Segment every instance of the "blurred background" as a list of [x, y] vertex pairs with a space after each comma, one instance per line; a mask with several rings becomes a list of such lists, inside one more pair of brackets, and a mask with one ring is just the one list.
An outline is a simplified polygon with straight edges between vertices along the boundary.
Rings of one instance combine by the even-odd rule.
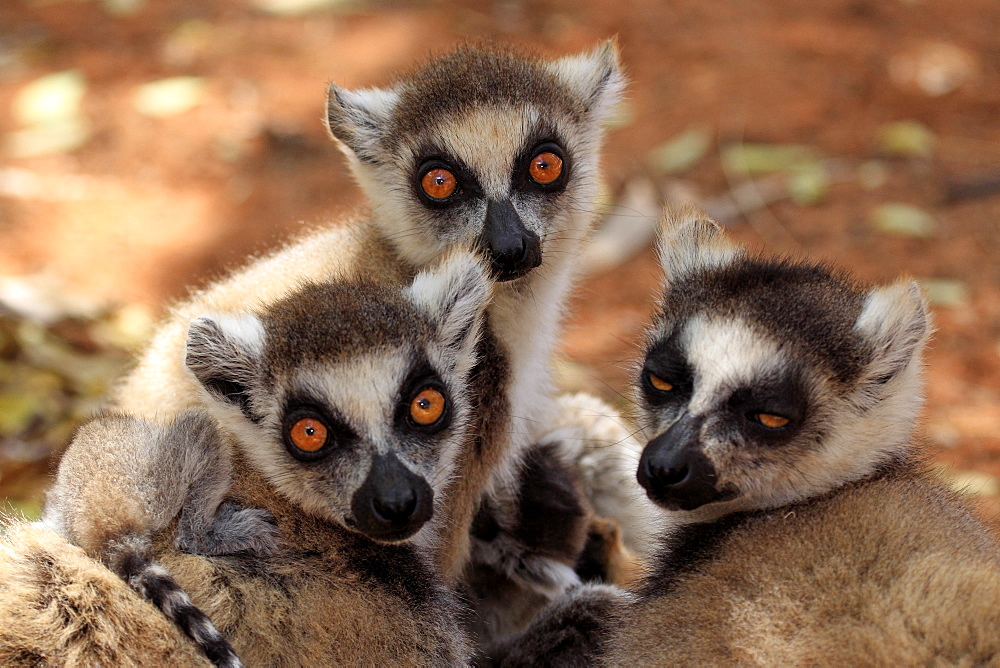
[[696, 0], [548, 0], [479, 2], [328, 0], [4, 0], [0, 5], [0, 501], [6, 509], [36, 516], [53, 463], [80, 421], [92, 415], [172, 299], [296, 234], [361, 206], [358, 193], [321, 123], [326, 82], [352, 87], [384, 84], [428, 56], [468, 39], [499, 39], [552, 57], [575, 52], [617, 34], [632, 83], [627, 101], [613, 121], [604, 163], [607, 188], [596, 197], [604, 218], [595, 244], [581, 260], [586, 275], [575, 300], [559, 373], [565, 386], [595, 392], [621, 404], [658, 275], [649, 244], [651, 224], [663, 199], [695, 200], [747, 244], [829, 260], [871, 281], [888, 281], [905, 272], [924, 283], [938, 327], [929, 358], [928, 408], [923, 431], [945, 475], [974, 498], [985, 517], [1000, 518], [1000, 60], [1000, 4], [993, 0], [787, 0], [727, 2]]

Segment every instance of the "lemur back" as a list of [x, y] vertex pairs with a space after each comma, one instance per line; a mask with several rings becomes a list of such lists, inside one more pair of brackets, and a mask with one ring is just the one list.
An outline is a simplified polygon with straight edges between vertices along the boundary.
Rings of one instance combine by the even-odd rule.
[[1000, 549], [995, 534], [970, 512], [963, 500], [920, 463], [911, 460], [882, 468], [869, 477], [816, 499], [765, 511], [734, 513], [702, 528], [694, 525], [671, 537], [633, 607], [626, 607], [608, 644], [605, 664], [742, 662], [763, 665], [925, 665], [940, 662], [952, 665], [995, 665], [1000, 659], [998, 599], [1000, 595]]
[[643, 583], [632, 593], [589, 587], [551, 607], [525, 635], [495, 650], [492, 657], [507, 666], [545, 658], [612, 665], [747, 663], [918, 665], [940, 661], [962, 665], [988, 665], [1000, 661], [1000, 545], [995, 534], [972, 514], [963, 500], [932, 473], [913, 433], [923, 402], [923, 349], [931, 330], [925, 304], [915, 284], [905, 281], [874, 289], [819, 264], [751, 255], [726, 241], [717, 226], [692, 211], [682, 211], [666, 224], [660, 254], [666, 282], [636, 381], [636, 403], [649, 441], [638, 464], [637, 480], [668, 518], [662, 548]]
[[435, 516], [437, 569], [451, 582], [460, 577], [470, 557], [469, 529], [483, 493], [497, 487], [514, 485], [522, 451], [544, 433], [552, 411], [551, 359], [580, 251], [592, 224], [598, 183], [597, 166], [604, 123], [625, 86], [614, 42], [607, 42], [591, 52], [548, 62], [494, 47], [464, 47], [435, 59], [387, 88], [349, 91], [330, 85], [326, 121], [331, 135], [343, 150], [368, 201], [368, 211], [335, 227], [310, 234], [206, 288], [175, 308], [132, 373], [115, 392], [115, 405], [124, 412], [157, 422], [167, 422], [198, 399], [198, 386], [184, 373], [183, 356], [187, 320], [205, 311], [234, 312], [249, 302], [267, 306], [303, 281], [322, 281], [334, 273], [374, 272], [403, 281], [453, 247], [476, 248], [486, 257], [497, 285], [488, 313], [471, 386], [478, 392], [477, 442], [461, 452], [440, 513]]
[[[184, 362], [200, 389], [201, 406], [219, 426], [212, 452], [202, 437], [170, 448], [128, 430], [108, 444], [81, 437], [67, 454], [46, 520], [115, 566], [120, 536], [151, 539], [150, 551], [249, 662], [264, 665], [382, 664], [455, 665], [465, 662], [469, 650], [459, 625], [462, 607], [432, 565], [434, 539], [427, 522], [439, 509], [458, 454], [467, 444], [474, 418], [467, 388], [491, 285], [477, 257], [456, 250], [436, 270], [425, 270], [403, 286], [371, 274], [301, 285], [284, 298], [252, 312], [206, 313], [190, 321]], [[98, 497], [100, 486], [121, 486], [114, 498], [144, 507], [94, 515], [82, 505]], [[58, 657], [68, 639], [58, 634], [31, 641]], [[51, 597], [74, 598], [73, 588], [54, 582], [36, 584]], [[198, 525], [226, 535], [206, 537], [185, 528], [191, 514], [200, 514]], [[265, 530], [232, 523], [237, 513], [253, 513]], [[155, 457], [138, 457], [134, 466], [118, 459], [160, 445]], [[133, 614], [121, 607], [105, 611], [108, 617]], [[120, 660], [135, 660], [125, 645]], [[200, 539], [193, 554], [183, 548]], [[153, 436], [158, 428], [139, 422]]]
[[195, 643], [189, 641], [178, 626], [141, 597], [120, 577], [41, 523], [18, 522], [8, 518], [4, 522], [0, 543], [0, 638], [0, 664], [7, 666], [69, 665], [78, 666], [157, 665], [210, 666], [209, 661]]

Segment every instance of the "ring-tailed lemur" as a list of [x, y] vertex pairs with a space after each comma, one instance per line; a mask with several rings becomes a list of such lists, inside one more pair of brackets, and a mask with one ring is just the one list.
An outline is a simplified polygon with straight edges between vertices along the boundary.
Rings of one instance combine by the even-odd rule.
[[461, 451], [440, 512], [435, 518], [437, 567], [450, 582], [460, 577], [470, 556], [469, 529], [483, 493], [497, 486], [515, 487], [519, 455], [545, 432], [552, 413], [551, 359], [581, 248], [593, 222], [598, 183], [597, 166], [604, 123], [625, 86], [615, 42], [608, 41], [593, 51], [548, 62], [495, 47], [464, 47], [433, 60], [388, 88], [349, 91], [330, 85], [326, 121], [331, 135], [344, 151], [371, 211], [342, 225], [307, 235], [272, 255], [257, 260], [178, 305], [136, 367], [114, 394], [117, 408], [152, 421], [168, 421], [198, 400], [198, 388], [183, 366], [187, 321], [205, 311], [229, 313], [244, 309], [248, 303], [271, 304], [304, 280], [321, 281], [340, 271], [375, 271], [402, 281], [452, 247], [476, 247], [488, 258], [498, 284], [490, 307], [472, 384], [479, 407], [476, 444]]
[[[99, 421], [68, 452], [44, 517], [47, 523], [115, 566], [134, 557], [149, 565], [154, 557], [211, 617], [248, 663], [462, 665], [468, 654], [458, 601], [432, 567], [428, 521], [439, 510], [458, 455], [471, 437], [474, 415], [469, 381], [491, 284], [476, 255], [454, 250], [439, 269], [421, 271], [405, 289], [374, 274], [355, 275], [336, 281], [303, 284], [281, 299], [246, 313], [207, 313], [190, 322], [185, 364], [200, 388], [201, 404], [218, 425], [219, 439], [209, 439], [191, 427], [194, 417], [183, 416], [166, 439], [153, 427], [135, 422], [115, 432]], [[193, 606], [178, 610], [164, 609], [199, 641], [203, 620], [182, 618], [199, 612]], [[71, 592], [50, 583], [48, 598], [72, 598]], [[89, 506], [110, 500], [117, 504], [94, 517]], [[44, 636], [55, 653], [71, 650]], [[127, 576], [133, 569], [124, 566], [115, 570]]]
[[755, 256], [726, 242], [716, 225], [687, 210], [665, 232], [659, 253], [667, 281], [640, 367], [636, 393], [642, 423], [651, 438], [642, 455], [636, 477], [651, 499], [666, 511], [673, 525], [648, 576], [632, 595], [604, 587], [586, 587], [548, 609], [525, 635], [497, 649], [492, 659], [505, 666], [554, 661], [611, 665], [751, 663], [755, 664], [912, 665], [939, 662], [984, 666], [1000, 661], [1000, 542], [953, 491], [932, 473], [912, 433], [923, 404], [923, 350], [931, 328], [918, 285], [906, 280], [873, 289], [818, 264]]

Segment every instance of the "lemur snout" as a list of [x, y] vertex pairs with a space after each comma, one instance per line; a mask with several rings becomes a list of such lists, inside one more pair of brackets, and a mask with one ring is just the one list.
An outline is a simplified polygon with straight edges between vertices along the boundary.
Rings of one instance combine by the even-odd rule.
[[542, 257], [539, 236], [525, 227], [519, 215], [510, 200], [488, 200], [485, 223], [481, 241], [488, 254], [496, 280], [503, 282], [519, 278], [540, 265]]
[[424, 478], [413, 473], [393, 455], [375, 457], [365, 482], [355, 493], [352, 499], [352, 510], [359, 530], [375, 540], [393, 542], [405, 540], [412, 536], [429, 520], [433, 513], [433, 491]]
[[652, 501], [669, 510], [693, 510], [708, 503], [725, 500], [734, 497], [734, 490], [717, 488], [718, 476], [715, 467], [703, 451], [699, 439], [700, 419], [690, 415], [685, 415], [664, 432], [650, 441], [643, 451], [637, 472], [638, 481]]

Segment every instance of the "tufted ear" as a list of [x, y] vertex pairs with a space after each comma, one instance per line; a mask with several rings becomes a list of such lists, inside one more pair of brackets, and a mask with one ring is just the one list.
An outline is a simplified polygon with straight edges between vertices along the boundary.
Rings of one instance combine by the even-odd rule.
[[186, 348], [185, 364], [210, 395], [220, 401], [238, 407], [248, 419], [254, 420], [251, 410], [249, 390], [257, 378], [262, 364], [265, 340], [265, 333], [261, 320], [248, 313], [229, 314], [218, 313], [205, 315], [192, 320], [189, 326]]
[[713, 269], [724, 265], [743, 255], [744, 251], [727, 240], [720, 226], [692, 205], [678, 208], [665, 207], [661, 220], [658, 245], [658, 255], [667, 286], [695, 272]]
[[924, 299], [918, 283], [905, 279], [883, 287], [873, 289], [868, 295], [861, 313], [855, 324], [855, 329], [869, 345], [872, 352], [871, 360], [865, 372], [866, 379], [875, 384], [886, 384], [914, 361], [919, 361], [921, 352], [931, 333], [931, 326]]
[[619, 49], [617, 40], [613, 38], [603, 42], [593, 50], [570, 56], [564, 57], [549, 64], [549, 68], [559, 80], [582, 99], [589, 114], [598, 121], [602, 121], [611, 116], [617, 103], [622, 97], [626, 84], [626, 79], [621, 67]]
[[465, 250], [454, 250], [437, 267], [420, 272], [406, 291], [412, 302], [436, 323], [438, 339], [456, 363], [463, 359], [471, 359], [478, 341], [484, 312], [492, 295], [492, 284], [487, 271], [479, 257]]
[[388, 131], [388, 125], [398, 99], [398, 93], [393, 90], [373, 88], [352, 91], [341, 88], [331, 83], [328, 87], [325, 123], [330, 135], [351, 151], [361, 162], [378, 163], [378, 157], [382, 152], [378, 147], [380, 141]]

